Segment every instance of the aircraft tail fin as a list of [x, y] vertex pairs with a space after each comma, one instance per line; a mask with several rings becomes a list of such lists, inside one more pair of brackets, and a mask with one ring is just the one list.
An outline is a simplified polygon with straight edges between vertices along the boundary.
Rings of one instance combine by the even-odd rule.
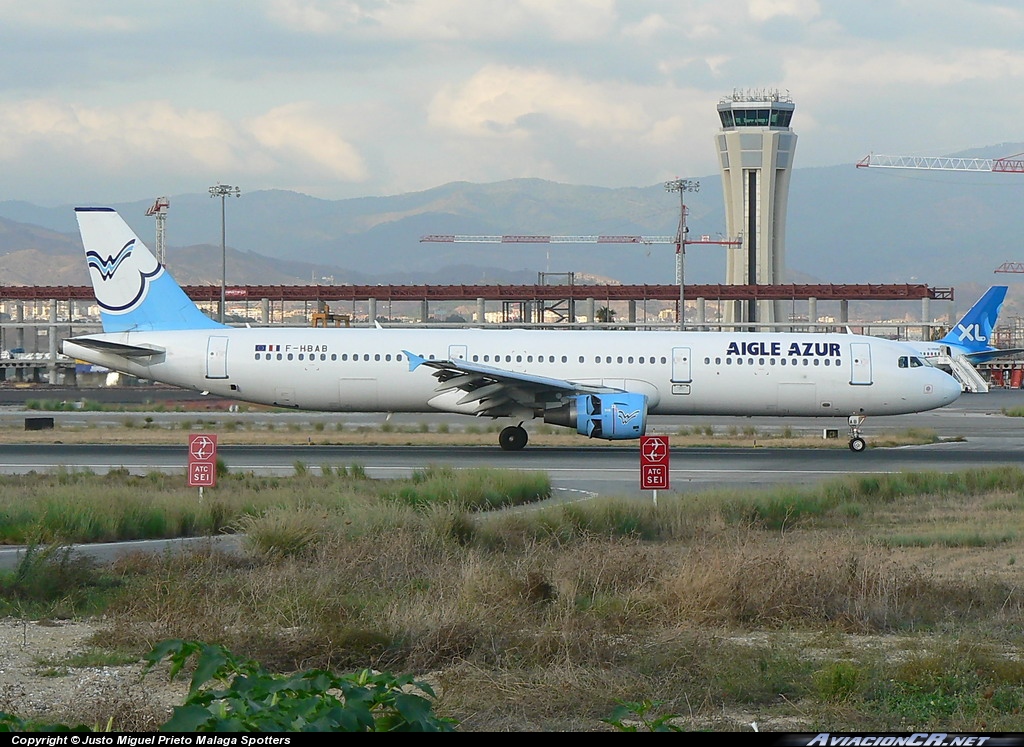
[[209, 318], [196, 306], [115, 210], [107, 207], [77, 207], [75, 211], [84, 247], [90, 277], [100, 310], [104, 332], [219, 328], [223, 326]]
[[1007, 286], [992, 286], [968, 311], [939, 342], [948, 345], [965, 349], [967, 355], [994, 350], [991, 344], [992, 334], [997, 322], [999, 313], [1007, 292]]

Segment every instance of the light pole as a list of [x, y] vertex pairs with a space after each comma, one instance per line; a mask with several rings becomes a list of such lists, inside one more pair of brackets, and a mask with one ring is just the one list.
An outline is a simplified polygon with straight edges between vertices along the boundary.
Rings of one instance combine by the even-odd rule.
[[685, 317], [684, 266], [683, 268], [687, 232], [686, 221], [687, 208], [684, 203], [683, 192], [698, 192], [700, 187], [699, 181], [688, 179], [676, 179], [665, 183], [665, 189], [669, 192], [679, 192], [680, 202], [680, 218], [676, 246], [676, 281], [679, 286], [679, 302], [678, 321], [680, 330], [684, 329]]
[[220, 197], [222, 205], [222, 227], [221, 238], [222, 260], [222, 273], [220, 299], [219, 321], [223, 324], [225, 320], [226, 292], [226, 234], [225, 197], [229, 195], [240, 196], [240, 189], [236, 186], [230, 186], [218, 183], [217, 185], [209, 188], [210, 197]]

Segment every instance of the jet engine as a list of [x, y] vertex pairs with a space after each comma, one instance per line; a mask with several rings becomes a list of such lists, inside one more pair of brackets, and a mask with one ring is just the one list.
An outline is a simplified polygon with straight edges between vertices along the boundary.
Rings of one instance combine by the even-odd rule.
[[639, 438], [645, 434], [648, 405], [647, 395], [627, 392], [610, 393], [576, 395], [558, 406], [545, 409], [543, 418], [545, 423], [575, 428], [580, 435], [609, 440], [619, 440]]

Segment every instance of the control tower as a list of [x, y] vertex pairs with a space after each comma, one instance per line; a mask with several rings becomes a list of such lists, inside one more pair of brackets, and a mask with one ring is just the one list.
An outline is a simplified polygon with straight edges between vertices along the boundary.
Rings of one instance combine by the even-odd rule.
[[[784, 235], [790, 179], [797, 138], [790, 125], [795, 106], [788, 94], [773, 90], [734, 90], [733, 94], [722, 99], [717, 107], [722, 127], [716, 138], [719, 155], [726, 216], [726, 236], [741, 238], [741, 244], [727, 248], [726, 284], [778, 284], [784, 282]], [[770, 323], [787, 321], [785, 302], [763, 301], [733, 301], [724, 309], [724, 321]]]

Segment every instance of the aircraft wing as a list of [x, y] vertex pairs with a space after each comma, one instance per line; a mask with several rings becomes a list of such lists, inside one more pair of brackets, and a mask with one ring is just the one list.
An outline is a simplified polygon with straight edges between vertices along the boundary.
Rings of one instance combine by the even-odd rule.
[[65, 342], [76, 344], [97, 351], [127, 357], [148, 357], [166, 352], [160, 348], [130, 345], [101, 338], [84, 336], [67, 339]]
[[452, 391], [461, 391], [465, 393], [454, 405], [461, 408], [471, 408], [474, 414], [488, 416], [502, 415], [513, 406], [532, 408], [563, 395], [623, 392], [622, 389], [578, 383], [566, 380], [507, 370], [464, 360], [437, 360], [427, 359], [407, 351], [402, 351], [409, 359], [409, 370], [413, 371], [421, 365], [435, 369], [433, 375], [439, 383], [436, 389], [439, 395]]

